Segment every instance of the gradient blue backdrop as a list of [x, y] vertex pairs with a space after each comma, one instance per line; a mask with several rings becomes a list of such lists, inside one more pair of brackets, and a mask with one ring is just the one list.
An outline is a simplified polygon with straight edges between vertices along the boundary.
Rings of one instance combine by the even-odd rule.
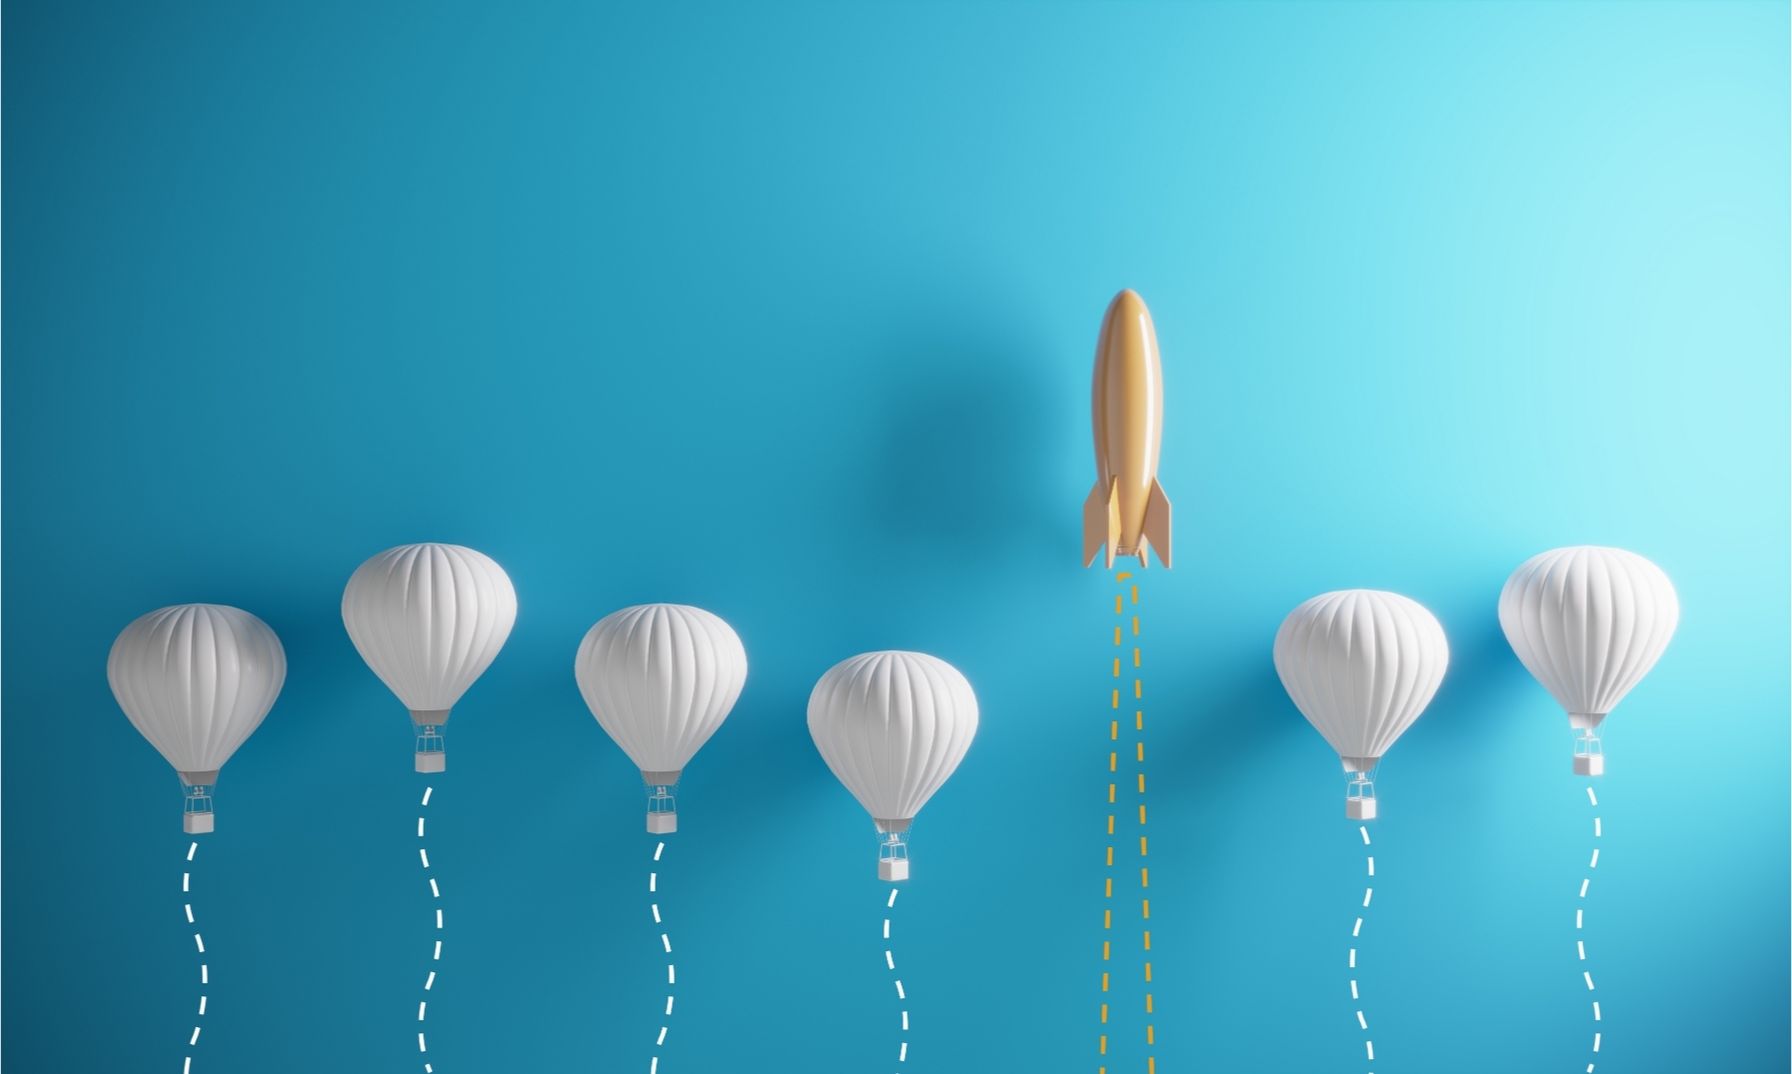
[[[514, 576], [522, 611], [508, 649], [457, 710], [429, 839], [450, 916], [429, 1023], [436, 1071], [646, 1070], [663, 988], [635, 774], [583, 709], [570, 670], [581, 632], [610, 609], [651, 599], [701, 603], [735, 624], [753, 660], [744, 698], [690, 772], [664, 874], [682, 990], [661, 1073], [894, 1069], [897, 1007], [883, 965], [870, 825], [813, 753], [802, 720], [809, 686], [834, 661], [870, 647], [922, 647], [964, 668], [984, 703], [981, 737], [915, 831], [916, 874], [897, 916], [916, 1071], [1094, 1071], [1111, 581], [1078, 565], [1079, 507], [1091, 479], [1087, 397], [1091, 342], [1110, 293], [1135, 286], [1156, 312], [1168, 389], [1162, 477], [1177, 506], [1178, 568], [1146, 576], [1159, 1071], [1362, 1071], [1343, 963], [1362, 861], [1336, 761], [1283, 697], [1268, 656], [1275, 625], [1298, 600], [1331, 587], [1394, 587], [1438, 612], [1455, 649], [1443, 691], [1383, 767], [1377, 896], [1361, 973], [1385, 1074], [1580, 1070], [1592, 1030], [1570, 919], [1591, 838], [1563, 719], [1498, 634], [1496, 592], [1522, 558], [1561, 543], [1619, 543], [1667, 568], [1685, 613], [1665, 660], [1609, 724], [1604, 847], [1588, 932], [1605, 1006], [1601, 1073], [1788, 1068], [1788, 22], [1785, 4], [175, 4], [14, 3], [5, 6], [4, 1064], [18, 1070], [175, 1072], [192, 1021], [196, 954], [180, 914], [176, 780], [115, 709], [102, 670], [115, 632], [151, 607], [201, 599], [253, 609], [285, 639], [291, 674], [275, 710], [225, 771], [197, 896], [215, 979], [194, 1071], [421, 1071], [412, 1034], [432, 922], [417, 860], [408, 722], [341, 631], [339, 590], [364, 557], [401, 541], [459, 541], [492, 553]], [[1120, 901], [1112, 1072], [1143, 1072], [1129, 899]]]

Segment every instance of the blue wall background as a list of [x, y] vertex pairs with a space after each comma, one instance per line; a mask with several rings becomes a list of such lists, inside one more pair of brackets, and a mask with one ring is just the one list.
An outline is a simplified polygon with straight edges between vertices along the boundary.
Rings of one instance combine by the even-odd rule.
[[[457, 710], [429, 839], [448, 909], [447, 948], [429, 1019], [435, 1070], [647, 1070], [663, 982], [634, 774], [584, 710], [569, 672], [580, 634], [606, 611], [648, 599], [699, 602], [735, 624], [753, 660], [745, 697], [685, 780], [684, 824], [662, 869], [681, 978], [663, 1071], [890, 1069], [897, 1041], [869, 826], [811, 749], [802, 720], [808, 688], [828, 665], [865, 648], [923, 647], [964, 668], [985, 706], [979, 741], [915, 831], [916, 872], [895, 923], [914, 1021], [908, 1070], [1094, 1070], [1111, 580], [1078, 567], [1079, 506], [1089, 484], [1088, 363], [1103, 304], [1122, 285], [1150, 300], [1167, 360], [1163, 479], [1178, 507], [1178, 568], [1145, 577], [1159, 1070], [1362, 1070], [1343, 964], [1363, 855], [1333, 758], [1278, 689], [1268, 651], [1279, 618], [1309, 594], [1349, 585], [1398, 588], [1439, 613], [1456, 653], [1442, 693], [1382, 769], [1377, 892], [1361, 973], [1383, 1074], [1579, 1069], [1592, 1031], [1570, 922], [1590, 832], [1564, 720], [1508, 652], [1494, 617], [1498, 586], [1528, 554], [1563, 543], [1618, 543], [1656, 559], [1679, 585], [1685, 619], [1664, 660], [1609, 724], [1603, 849], [1586, 932], [1604, 1001], [1602, 1072], [1788, 1069], [1788, 17], [1784, 4], [250, 4], [18, 3], [5, 8], [4, 1063], [21, 1070], [176, 1070], [193, 1017], [195, 956], [180, 910], [177, 785], [114, 707], [102, 670], [112, 636], [148, 608], [201, 599], [252, 608], [285, 639], [291, 676], [276, 709], [226, 770], [197, 882], [215, 984], [194, 1071], [420, 1070], [413, 1015], [433, 929], [417, 859], [408, 723], [342, 633], [338, 593], [358, 562], [393, 543], [447, 539], [489, 551], [513, 574], [523, 610], [508, 649]], [[1144, 1071], [1135, 986], [1120, 984], [1110, 1069]], [[1115, 973], [1138, 969], [1123, 900]]]

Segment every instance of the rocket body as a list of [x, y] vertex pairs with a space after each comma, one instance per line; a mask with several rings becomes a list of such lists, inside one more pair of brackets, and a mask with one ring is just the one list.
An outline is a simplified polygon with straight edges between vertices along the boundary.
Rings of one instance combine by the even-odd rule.
[[1152, 548], [1167, 569], [1171, 564], [1171, 506], [1157, 478], [1163, 418], [1161, 362], [1152, 318], [1140, 295], [1125, 289], [1114, 298], [1105, 314], [1097, 344], [1092, 391], [1092, 416], [1097, 478], [1084, 507], [1084, 557], [1086, 566], [1102, 556], [1110, 569], [1117, 555], [1137, 556], [1142, 566]]

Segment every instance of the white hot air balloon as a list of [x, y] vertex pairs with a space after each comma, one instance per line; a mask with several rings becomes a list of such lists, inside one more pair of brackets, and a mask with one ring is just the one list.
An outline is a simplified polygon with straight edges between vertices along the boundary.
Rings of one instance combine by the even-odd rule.
[[649, 604], [622, 609], [601, 619], [585, 635], [575, 659], [575, 676], [583, 697], [597, 721], [640, 770], [649, 791], [646, 831], [661, 835], [677, 831], [676, 786], [685, 766], [728, 716], [743, 688], [747, 672], [746, 652], [739, 638], [724, 620], [700, 608], [674, 604]]
[[1330, 592], [1311, 598], [1294, 609], [1279, 627], [1274, 644], [1274, 663], [1281, 681], [1296, 706], [1339, 755], [1345, 771], [1353, 775], [1347, 795], [1347, 817], [1369, 820], [1377, 815], [1372, 772], [1386, 751], [1426, 708], [1442, 681], [1450, 657], [1442, 625], [1428, 610], [1409, 598], [1391, 592], [1358, 589]]
[[186, 793], [183, 830], [194, 834], [214, 831], [211, 791], [225, 762], [261, 723], [281, 690], [287, 669], [283, 647], [274, 632], [256, 616], [231, 606], [187, 603], [160, 609], [136, 619], [118, 636], [110, 651], [106, 674], [117, 701], [133, 725], [178, 772]]
[[1657, 662], [1676, 629], [1680, 612], [1677, 595], [1669, 578], [1657, 565], [1637, 554], [1617, 548], [1581, 546], [1551, 550], [1528, 559], [1508, 579], [1499, 598], [1501, 628], [1523, 664], [1563, 707], [1577, 733], [1573, 771], [1586, 777], [1604, 774], [1603, 750], [1596, 732], [1603, 720]]
[[836, 665], [823, 675], [813, 690], [808, 705], [808, 727], [817, 748], [830, 769], [873, 818], [880, 834], [879, 878], [886, 881], [907, 880], [909, 873], [906, 835], [916, 814], [960, 764], [976, 732], [979, 717], [977, 700], [968, 681], [955, 667], [935, 657], [915, 652], [887, 651], [858, 655]]
[[415, 770], [421, 773], [445, 770], [445, 748], [441, 730], [453, 706], [494, 660], [510, 634], [518, 609], [510, 578], [492, 559], [473, 549], [447, 544], [425, 543], [395, 547], [370, 558], [352, 574], [342, 598], [342, 615], [347, 632], [366, 663], [409, 710], [416, 734]]

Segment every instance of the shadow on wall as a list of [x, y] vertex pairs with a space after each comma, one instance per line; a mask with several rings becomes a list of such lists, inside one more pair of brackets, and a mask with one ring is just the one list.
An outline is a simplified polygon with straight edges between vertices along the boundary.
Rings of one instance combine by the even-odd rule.
[[1011, 340], [982, 346], [932, 337], [899, 348], [875, 362], [888, 376], [876, 389], [874, 428], [854, 507], [840, 513], [869, 528], [850, 542], [854, 547], [880, 550], [884, 562], [906, 569], [925, 563], [928, 573], [950, 584], [984, 570], [999, 555], [1013, 570], [1032, 569], [1056, 559], [1077, 541], [1052, 471], [1051, 453], [1061, 445], [1065, 430], [1055, 427], [1053, 394], [1038, 361], [1028, 361]]
[[1315, 734], [1284, 692], [1267, 651], [1245, 654], [1222, 665], [1236, 670], [1224, 681], [1190, 672], [1169, 681], [1166, 697], [1199, 699], [1167, 712], [1169, 719], [1150, 729], [1162, 744], [1154, 750], [1163, 760], [1159, 771], [1185, 773], [1184, 777], [1159, 783], [1168, 798], [1181, 801], [1248, 780], [1255, 764], [1249, 759], [1261, 753], [1299, 759], [1301, 741]]
[[[1421, 724], [1434, 713], [1448, 714], [1449, 718], [1425, 725], [1441, 742], [1476, 747], [1511, 732], [1505, 721], [1521, 708], [1531, 709], [1548, 697], [1512, 652], [1495, 615], [1475, 616], [1471, 628], [1450, 630], [1450, 664], [1442, 683]], [[1565, 715], [1562, 721], [1564, 743], [1570, 738]], [[1463, 623], [1466, 617], [1455, 616], [1454, 623]], [[1447, 631], [1453, 620], [1445, 619]]]
[[[1172, 713], [1168, 725], [1153, 729], [1163, 737], [1160, 750], [1174, 771], [1201, 774], [1164, 787], [1169, 796], [1182, 797], [1244, 778], [1251, 768], [1249, 759], [1262, 754], [1329, 756], [1329, 751], [1283, 690], [1267, 645], [1243, 651], [1203, 669], [1186, 669], [1168, 681], [1167, 697], [1201, 699]], [[1540, 689], [1513, 655], [1497, 621], [1482, 616], [1471, 634], [1458, 630], [1452, 638], [1451, 664], [1438, 693], [1415, 726], [1441, 745], [1474, 749], [1516, 732], [1506, 719], [1528, 691]], [[1232, 669], [1224, 678], [1217, 677], [1214, 669]]]

